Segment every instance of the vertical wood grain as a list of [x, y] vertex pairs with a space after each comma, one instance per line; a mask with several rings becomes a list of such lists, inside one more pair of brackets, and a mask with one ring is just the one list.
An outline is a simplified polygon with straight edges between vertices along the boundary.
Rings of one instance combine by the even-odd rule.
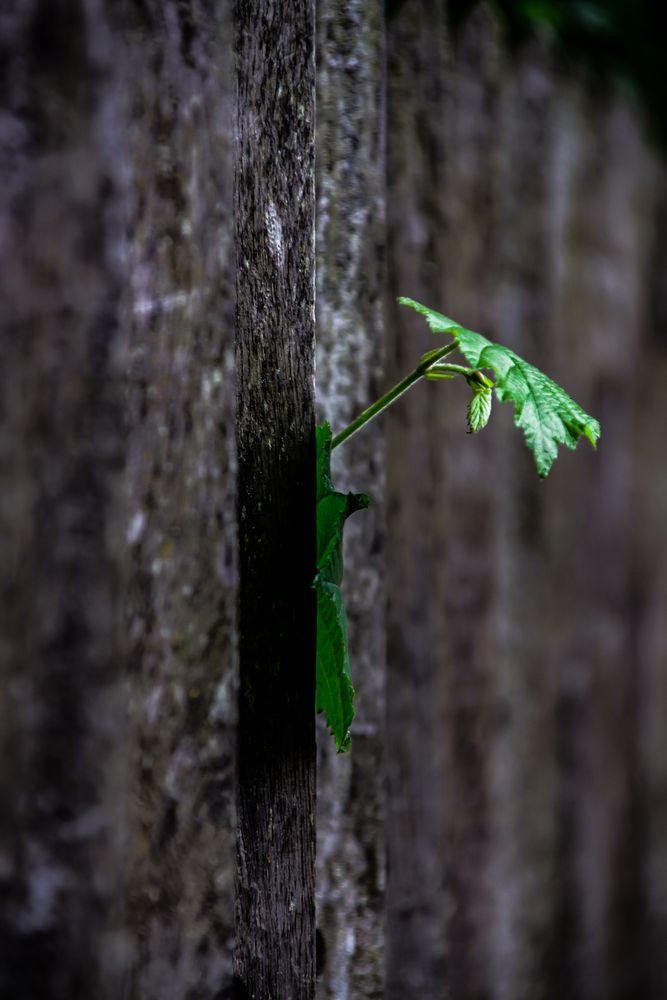
[[300, 0], [286, 8], [269, 0], [241, 0], [236, 7], [237, 139], [235, 169], [238, 497], [240, 590], [239, 621], [240, 658], [236, 930], [235, 972], [238, 995], [267, 1000], [280, 997], [311, 1000], [315, 983], [314, 864], [315, 849], [315, 760], [314, 709], [315, 603], [311, 587], [315, 557], [314, 482], [314, 73], [314, 3]]

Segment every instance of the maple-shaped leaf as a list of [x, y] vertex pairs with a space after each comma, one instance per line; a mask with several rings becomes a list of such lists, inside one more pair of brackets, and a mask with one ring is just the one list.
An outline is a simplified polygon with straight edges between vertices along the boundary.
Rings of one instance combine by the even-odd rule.
[[434, 332], [450, 334], [470, 365], [476, 369], [491, 369], [496, 375], [496, 395], [499, 400], [513, 402], [515, 409], [515, 425], [523, 430], [527, 444], [533, 452], [538, 473], [542, 478], [547, 475], [557, 455], [559, 443], [573, 450], [582, 436], [586, 437], [595, 448], [600, 435], [599, 422], [588, 414], [558, 385], [537, 368], [508, 348], [493, 342], [411, 299], [402, 298], [398, 301], [409, 306], [423, 315]]

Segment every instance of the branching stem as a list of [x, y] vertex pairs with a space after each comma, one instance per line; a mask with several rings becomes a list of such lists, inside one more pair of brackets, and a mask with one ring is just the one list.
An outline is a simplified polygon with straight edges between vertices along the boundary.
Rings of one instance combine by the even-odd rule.
[[[359, 415], [333, 439], [331, 446], [332, 450], [354, 434], [390, 405], [420, 379], [425, 376], [430, 369], [458, 347], [457, 343], [453, 342], [438, 350], [432, 351], [422, 359], [415, 369]], [[456, 370], [456, 374], [462, 374], [470, 370], [451, 365], [446, 367]]]
[[450, 378], [456, 375], [462, 375], [467, 377], [472, 375], [474, 371], [472, 368], [453, 364], [436, 364], [425, 373], [425, 377], [429, 379]]

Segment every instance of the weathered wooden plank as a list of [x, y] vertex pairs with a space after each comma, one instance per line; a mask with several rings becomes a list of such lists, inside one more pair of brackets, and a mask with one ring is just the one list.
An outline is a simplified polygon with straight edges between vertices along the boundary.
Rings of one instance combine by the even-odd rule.
[[[319, 729], [317, 890], [320, 961], [319, 997], [382, 997], [384, 978], [384, 895], [385, 873], [384, 822], [385, 675], [384, 588], [384, 427], [379, 420], [333, 453], [333, 472], [337, 489], [368, 492], [374, 500], [370, 510], [351, 520], [346, 528], [344, 585], [350, 640], [351, 671], [357, 694], [351, 753], [338, 755], [322, 718]], [[383, 388], [384, 186], [384, 12], [380, 2], [329, 0], [318, 5], [317, 55], [318, 77], [317, 106], [317, 396], [321, 417], [330, 420], [335, 434], [376, 398]]]
[[315, 991], [314, 861], [315, 849], [315, 755], [314, 712], [315, 602], [311, 585], [315, 562], [314, 475], [314, 106], [315, 92], [313, 0], [300, 0], [286, 8], [269, 0], [242, 0], [236, 7], [237, 87], [237, 141], [235, 167], [235, 222], [237, 258], [238, 502], [240, 588], [239, 625], [240, 683], [238, 778], [238, 855], [235, 972], [238, 996], [265, 999], [311, 1000]]
[[44, 2], [3, 4], [0, 22], [0, 535], [0, 996], [9, 1000], [64, 1000], [76, 996], [114, 995], [121, 983], [123, 960], [111, 933], [113, 908], [121, 873], [122, 832], [126, 811], [123, 681], [119, 617], [122, 554], [121, 475], [123, 457], [120, 304], [125, 271], [122, 263], [123, 213], [122, 139], [116, 97], [113, 38], [100, 3]]
[[130, 760], [133, 793], [125, 906], [126, 946], [133, 956], [129, 995], [146, 1000], [178, 1000], [194, 993], [202, 1000], [231, 993], [233, 917], [236, 711], [235, 626], [237, 592], [235, 538], [234, 331], [232, 189], [233, 74], [231, 9], [228, 4], [160, 2], [124, 6], [120, 30], [128, 167], [131, 178], [129, 251], [132, 275], [127, 390], [127, 545], [129, 552], [126, 611], [129, 652], [128, 691], [132, 725]]
[[[392, 1000], [407, 996], [440, 997], [444, 995], [446, 945], [443, 894], [442, 800], [440, 793], [436, 699], [435, 619], [440, 612], [433, 599], [434, 569], [442, 553], [433, 525], [439, 504], [433, 474], [437, 443], [431, 431], [436, 386], [418, 385], [386, 414], [387, 498], [389, 542], [387, 554], [387, 857], [387, 996]], [[396, 304], [396, 295], [406, 295], [428, 303], [438, 304], [437, 233], [443, 160], [442, 110], [446, 37], [442, 7], [437, 3], [404, 3], [388, 24], [387, 166], [387, 368], [389, 385], [403, 376], [433, 344], [418, 318]]]

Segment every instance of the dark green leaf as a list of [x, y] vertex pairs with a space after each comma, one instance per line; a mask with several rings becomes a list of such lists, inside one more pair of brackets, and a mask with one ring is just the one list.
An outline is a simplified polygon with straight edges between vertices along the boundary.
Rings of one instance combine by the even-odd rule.
[[317, 454], [317, 572], [314, 583], [317, 594], [317, 649], [316, 710], [324, 712], [338, 750], [343, 751], [349, 748], [349, 732], [354, 712], [353, 704], [354, 690], [350, 679], [346, 617], [340, 587], [343, 571], [343, 527], [348, 516], [355, 511], [367, 507], [371, 501], [366, 495], [336, 492], [333, 488], [330, 472], [331, 432], [329, 425], [325, 423], [316, 429]]
[[315, 582], [317, 601], [317, 662], [316, 685], [316, 710], [324, 712], [338, 751], [343, 752], [349, 749], [351, 724], [354, 716], [354, 690], [349, 673], [348, 639], [346, 617], [340, 587], [317, 576]]

